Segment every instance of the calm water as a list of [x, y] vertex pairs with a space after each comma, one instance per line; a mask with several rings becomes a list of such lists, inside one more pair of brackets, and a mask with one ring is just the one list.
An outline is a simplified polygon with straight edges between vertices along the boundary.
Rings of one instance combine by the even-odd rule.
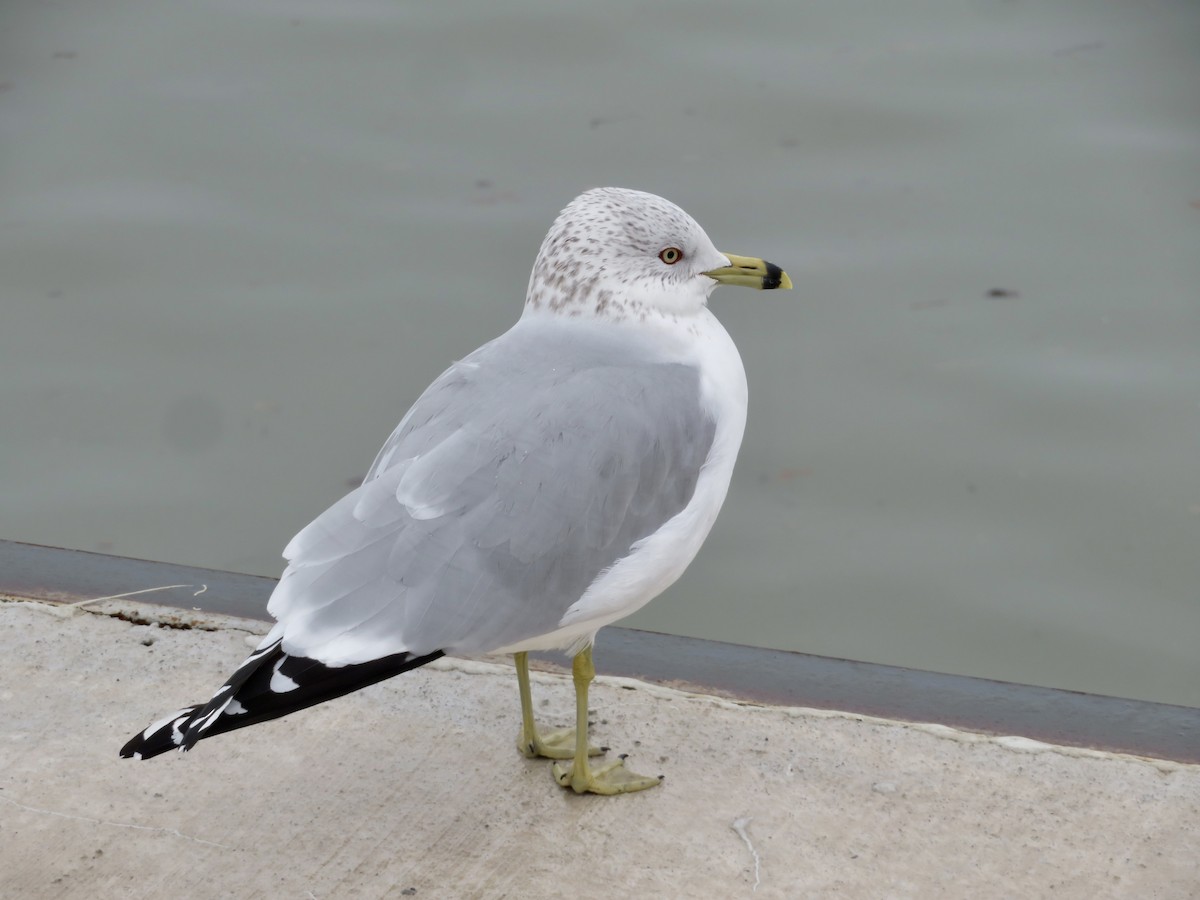
[[1200, 6], [1190, 2], [749, 3], [467, 4], [108, 0], [49, 3], [12, 0], [0, 15], [0, 537], [273, 575], [289, 536], [354, 483], [408, 405], [440, 370], [516, 319], [535, 250], [558, 209], [585, 187], [609, 183], [663, 193], [693, 213], [720, 247], [784, 264], [798, 287], [790, 295], [719, 291], [712, 304], [744, 354], [752, 391], [748, 433], [728, 503], [709, 543], [682, 582], [628, 623], [642, 628], [1200, 706]]

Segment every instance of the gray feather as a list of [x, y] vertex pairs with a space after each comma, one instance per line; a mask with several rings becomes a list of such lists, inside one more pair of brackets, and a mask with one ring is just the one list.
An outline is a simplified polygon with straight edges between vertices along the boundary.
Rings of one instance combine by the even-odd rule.
[[268, 608], [285, 624], [285, 648], [316, 659], [371, 654], [487, 651], [554, 631], [563, 615], [599, 575], [688, 504], [713, 441], [715, 423], [701, 408], [698, 371], [619, 340], [622, 336], [561, 329], [562, 338], [552, 343], [517, 327], [446, 371], [422, 396], [383, 447], [362, 486], [326, 511], [293, 540], [284, 553], [291, 562]]

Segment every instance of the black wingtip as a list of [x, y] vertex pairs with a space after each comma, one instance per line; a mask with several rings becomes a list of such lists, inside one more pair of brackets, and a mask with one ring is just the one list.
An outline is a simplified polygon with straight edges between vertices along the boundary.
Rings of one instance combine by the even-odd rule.
[[197, 705], [182, 709], [161, 721], [156, 727], [153, 725], [132, 737], [119, 751], [120, 758], [146, 760], [180, 747], [187, 725], [201, 707]]
[[[315, 660], [285, 655], [277, 642], [252, 654], [208, 703], [181, 710], [130, 739], [119, 751], [122, 758], [148, 759], [174, 749], [186, 752], [200, 740], [257, 723], [281, 717], [310, 706], [333, 699], [430, 662], [444, 655], [442, 650], [416, 657], [404, 652], [367, 662], [340, 667], [329, 667]], [[295, 686], [282, 692], [272, 687], [276, 673]], [[237, 713], [225, 712], [230, 702], [237, 699]]]

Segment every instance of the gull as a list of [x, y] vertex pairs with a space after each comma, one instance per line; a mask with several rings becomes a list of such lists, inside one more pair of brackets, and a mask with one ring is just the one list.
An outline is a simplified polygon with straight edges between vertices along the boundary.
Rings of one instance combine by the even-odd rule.
[[[593, 767], [589, 758], [604, 752], [588, 743], [588, 690], [595, 674], [591, 650], [597, 630], [638, 610], [679, 578], [710, 532], [727, 492], [746, 422], [747, 382], [739, 352], [706, 303], [721, 283], [763, 289], [792, 288], [786, 272], [762, 259], [721, 253], [687, 212], [659, 196], [627, 189], [602, 188], [585, 191], [563, 210], [546, 236], [534, 263], [522, 314], [514, 327], [452, 365], [422, 394], [383, 446], [362, 483], [297, 534], [283, 551], [288, 564], [267, 605], [277, 623], [207, 703], [186, 707], [152, 724], [124, 745], [120, 756], [143, 759], [332, 699], [449, 655], [514, 654], [521, 707], [520, 753], [552, 759], [554, 780], [578, 793], [621, 794], [653, 787], [662, 780], [630, 771], [621, 759]], [[577, 727], [544, 735], [534, 720], [527, 653], [562, 649], [572, 656]]]

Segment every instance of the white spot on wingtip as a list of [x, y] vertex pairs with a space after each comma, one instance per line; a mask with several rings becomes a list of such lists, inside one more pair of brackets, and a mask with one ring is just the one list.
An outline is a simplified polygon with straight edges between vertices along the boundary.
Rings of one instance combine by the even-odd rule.
[[142, 733], [142, 739], [147, 740], [154, 734], [170, 725], [174, 735], [178, 730], [178, 723], [187, 717], [187, 710], [177, 710], [152, 723]]
[[280, 672], [281, 665], [286, 657], [281, 657], [275, 664], [270, 683], [270, 691], [277, 693], [283, 693], [299, 688], [297, 682]]

